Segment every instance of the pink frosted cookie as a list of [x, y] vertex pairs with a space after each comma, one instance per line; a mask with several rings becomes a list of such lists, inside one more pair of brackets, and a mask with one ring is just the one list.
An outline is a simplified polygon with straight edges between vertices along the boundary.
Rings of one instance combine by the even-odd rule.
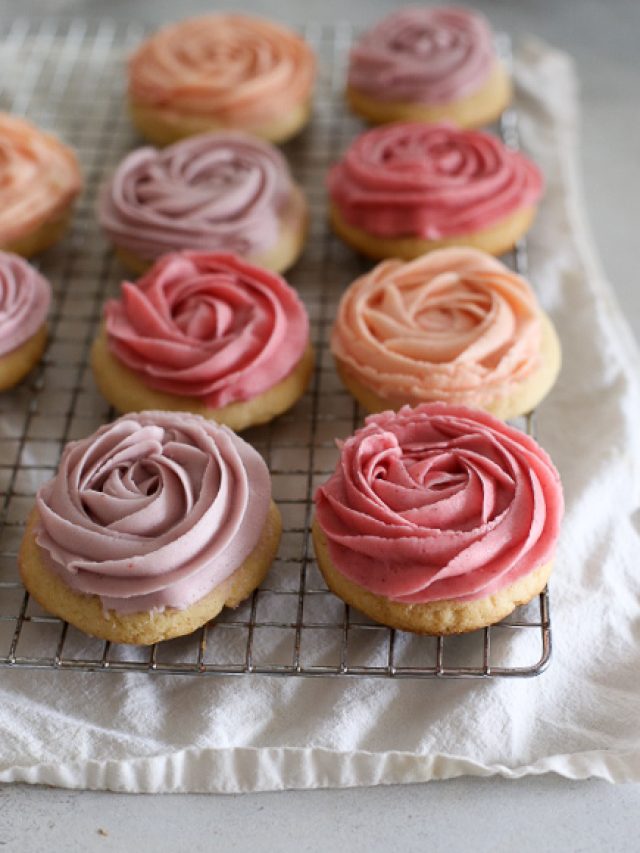
[[483, 16], [464, 8], [416, 6], [398, 10], [382, 20], [359, 39], [351, 51], [348, 74], [347, 98], [353, 110], [367, 120], [376, 123], [406, 120], [431, 122], [450, 120], [463, 127], [477, 127], [494, 121], [509, 103], [512, 93], [511, 83], [503, 66], [496, 56], [492, 31]]
[[309, 324], [306, 311], [295, 291], [279, 276], [225, 253], [186, 252], [164, 255], [137, 283], [123, 282], [121, 299], [108, 301], [104, 310], [104, 325], [92, 349], [92, 367], [98, 387], [109, 402], [121, 412], [155, 409], [195, 412], [238, 430], [270, 420], [292, 406], [303, 393], [312, 373], [314, 360], [309, 338]]
[[563, 498], [559, 476], [547, 454], [528, 436], [481, 411], [435, 403], [370, 416], [363, 427], [343, 443], [335, 472], [317, 492], [313, 535], [318, 564], [330, 588], [345, 601], [380, 622], [399, 629], [429, 634], [446, 634], [466, 632], [495, 623], [542, 591], [550, 575], [563, 511]]
[[536, 166], [522, 154], [507, 147], [496, 137], [488, 133], [458, 129], [449, 124], [428, 125], [412, 122], [386, 125], [363, 133], [354, 140], [341, 159], [329, 172], [330, 215], [334, 229], [352, 247], [375, 259], [393, 257], [410, 260], [434, 249], [466, 244], [498, 256], [510, 249], [531, 226], [542, 191], [542, 177]]

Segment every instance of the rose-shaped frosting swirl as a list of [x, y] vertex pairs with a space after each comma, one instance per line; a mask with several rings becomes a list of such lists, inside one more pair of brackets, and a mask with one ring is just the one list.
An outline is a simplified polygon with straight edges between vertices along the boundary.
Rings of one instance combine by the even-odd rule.
[[20, 239], [27, 233], [60, 214], [81, 190], [81, 179], [77, 160], [72, 151], [53, 136], [42, 131], [23, 119], [4, 113], [0, 113], [0, 246], [5, 247]]
[[409, 7], [392, 13], [363, 35], [351, 51], [348, 79], [350, 87], [380, 100], [398, 102], [442, 104], [463, 98], [474, 93], [486, 82], [496, 61], [492, 35], [489, 25], [483, 17], [466, 9], [457, 8]]
[[77, 592], [99, 595], [105, 608], [125, 612], [139, 612], [168, 607], [185, 608], [205, 595], [238, 569], [258, 543], [270, 504], [270, 477], [264, 461], [253, 448], [228, 429], [195, 415], [155, 412], [128, 415], [100, 428], [94, 435], [67, 445], [56, 476], [38, 490], [37, 503], [39, 522], [36, 539], [50, 568]]
[[308, 343], [309, 327], [307, 314], [297, 295], [280, 276], [244, 262], [234, 255], [185, 252], [163, 256], [136, 284], [122, 283], [122, 300], [107, 302], [104, 310], [109, 348], [116, 357], [139, 375], [149, 387], [175, 394], [200, 398], [209, 407], [218, 408], [235, 401], [249, 399], [271, 388], [290, 374], [302, 357]]
[[283, 26], [258, 18], [234, 14], [214, 14], [180, 22], [164, 28], [142, 43], [129, 61], [129, 93], [135, 102], [188, 114], [214, 116], [227, 125], [247, 126], [294, 108], [310, 94], [315, 74], [315, 62], [311, 50], [304, 40]]
[[39, 272], [20, 256], [0, 251], [0, 356], [3, 356], [19, 347], [34, 335], [45, 322], [51, 299], [51, 289], [49, 283]]
[[413, 236], [433, 240], [468, 234], [489, 227], [517, 210], [535, 205], [542, 191], [542, 177], [536, 166], [519, 152], [509, 149], [498, 139], [488, 133], [458, 129], [447, 123], [429, 124], [413, 122], [402, 122], [372, 129], [356, 137], [341, 161], [332, 167], [328, 180], [331, 199], [347, 222], [372, 234], [383, 237]]
[[234, 252], [244, 256], [252, 256], [272, 248], [279, 240], [280, 219], [293, 191], [293, 184], [287, 163], [279, 151], [268, 143], [237, 132], [223, 132], [196, 136], [179, 142], [162, 150], [144, 146], [126, 156], [101, 194], [99, 204], [99, 217], [102, 227], [116, 245], [146, 260], [153, 260], [167, 252], [185, 249]]
[[535, 295], [527, 282], [486, 253], [469, 248], [452, 248], [435, 251], [408, 263], [395, 260], [386, 261], [355, 281], [342, 297], [332, 335], [331, 348], [346, 370], [384, 399], [415, 404], [436, 400], [481, 407], [530, 376], [540, 364], [541, 329], [540, 316]]
[[333, 566], [347, 578], [374, 593], [405, 603], [454, 599], [470, 600], [491, 595], [553, 559], [563, 508], [563, 499], [559, 476], [547, 454], [530, 437], [483, 412], [434, 403], [368, 417], [365, 426], [344, 442], [336, 471], [316, 494], [317, 520], [327, 538]]

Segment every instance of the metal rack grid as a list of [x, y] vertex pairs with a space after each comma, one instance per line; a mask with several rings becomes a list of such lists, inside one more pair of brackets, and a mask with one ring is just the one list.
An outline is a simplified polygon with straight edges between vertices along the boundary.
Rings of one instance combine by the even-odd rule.
[[[243, 436], [262, 452], [273, 475], [274, 494], [283, 515], [284, 529], [279, 554], [263, 586], [235, 611], [227, 611], [191, 636], [145, 648], [122, 646], [90, 638], [40, 609], [20, 584], [16, 560], [24, 525], [38, 486], [53, 475], [65, 442], [88, 434], [114, 415], [96, 391], [86, 362], [105, 298], [116, 294], [123, 272], [100, 233], [94, 215], [96, 191], [102, 180], [128, 150], [140, 143], [128, 121], [123, 101], [124, 57], [146, 32], [143, 25], [44, 20], [38, 23], [16, 19], [0, 32], [0, 109], [26, 115], [75, 146], [83, 165], [86, 184], [70, 233], [62, 243], [41, 257], [40, 266], [54, 286], [54, 308], [50, 321], [50, 343], [40, 366], [17, 388], [0, 399], [0, 666], [105, 671], [195, 674], [331, 675], [392, 678], [534, 676], [546, 666], [552, 649], [547, 591], [498, 625], [462, 637], [426, 638], [395, 631], [373, 623], [329, 593], [314, 561], [309, 531], [314, 489], [332, 472], [336, 457], [334, 438], [348, 436], [361, 421], [361, 413], [334, 373], [327, 338], [337, 302], [346, 285], [366, 269], [363, 261], [331, 235], [327, 225], [324, 185], [326, 170], [363, 126], [343, 108], [342, 83], [352, 30], [346, 23], [329, 28], [308, 24], [304, 33], [319, 55], [321, 72], [311, 126], [284, 150], [307, 194], [312, 212], [311, 232], [303, 258], [288, 278], [303, 296], [310, 315], [317, 365], [311, 389], [293, 410], [270, 425], [247, 431]], [[509, 110], [499, 128], [507, 144], [518, 145], [517, 114]], [[514, 269], [524, 270], [527, 248], [522, 244], [512, 256]], [[530, 416], [521, 426], [531, 432], [534, 424]]]

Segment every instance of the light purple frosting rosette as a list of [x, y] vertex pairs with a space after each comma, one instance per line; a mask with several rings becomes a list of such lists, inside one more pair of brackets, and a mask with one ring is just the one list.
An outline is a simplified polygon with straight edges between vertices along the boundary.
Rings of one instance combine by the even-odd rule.
[[39, 520], [35, 538], [47, 565], [76, 592], [100, 596], [104, 609], [127, 613], [189, 607], [237, 570], [256, 546], [266, 521], [271, 499], [270, 474], [260, 454], [228, 428], [187, 413], [145, 412], [123, 416], [85, 439], [67, 445], [56, 476], [39, 490], [36, 502]]
[[362, 36], [351, 51], [347, 84], [355, 90], [381, 101], [407, 103], [444, 104], [461, 99], [476, 92], [488, 79], [495, 61], [495, 54], [491, 29], [482, 16], [463, 8], [416, 6], [402, 9], [390, 14]]
[[269, 143], [239, 132], [217, 132], [188, 138], [163, 149], [143, 146], [126, 156], [100, 194], [98, 213], [101, 226], [115, 245], [149, 262], [170, 251], [187, 250], [232, 252], [246, 258], [270, 250], [279, 240], [281, 215], [291, 197], [293, 183], [288, 166], [282, 154]]
[[32, 266], [20, 256], [10, 253], [0, 251], [0, 357], [8, 354], [21, 346], [35, 334], [45, 322], [51, 301], [51, 289], [47, 280]]

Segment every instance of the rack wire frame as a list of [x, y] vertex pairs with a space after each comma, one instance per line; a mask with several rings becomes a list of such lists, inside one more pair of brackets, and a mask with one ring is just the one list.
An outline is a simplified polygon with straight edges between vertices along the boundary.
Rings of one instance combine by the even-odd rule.
[[[343, 106], [342, 85], [353, 28], [345, 22], [331, 27], [307, 24], [303, 33], [319, 55], [320, 72], [311, 127], [284, 149], [310, 202], [312, 225], [305, 254], [288, 279], [300, 290], [309, 311], [317, 362], [311, 389], [293, 410], [271, 424], [243, 434], [263, 455], [272, 473], [275, 496], [283, 516], [284, 529], [280, 552], [265, 583], [236, 611], [227, 611], [191, 636], [143, 648], [118, 645], [91, 638], [40, 609], [20, 584], [16, 555], [37, 487], [55, 473], [61, 450], [68, 441], [88, 434], [114, 415], [95, 388], [86, 362], [105, 298], [116, 294], [124, 273], [99, 232], [94, 213], [97, 188], [126, 152], [139, 144], [123, 106], [124, 58], [147, 30], [142, 24], [128, 23], [17, 19], [0, 28], [0, 109], [24, 115], [61, 136], [76, 149], [84, 167], [85, 190], [77, 208], [72, 231], [62, 243], [41, 257], [40, 266], [54, 286], [54, 308], [49, 322], [50, 342], [41, 363], [18, 388], [0, 398], [0, 667], [205, 675], [239, 675], [248, 674], [401, 678], [449, 678], [529, 677], [544, 671], [552, 652], [548, 591], [498, 625], [460, 637], [418, 637], [375, 624], [330, 594], [315, 564], [310, 532], [314, 489], [332, 472], [336, 458], [335, 439], [348, 435], [362, 422], [362, 413], [335, 375], [328, 346], [328, 335], [337, 302], [346, 285], [368, 266], [331, 234], [327, 224], [324, 178], [328, 167], [363, 127]], [[497, 129], [507, 144], [519, 147], [518, 113], [509, 108]], [[526, 272], [527, 254], [524, 240], [509, 259], [515, 270]], [[509, 39], [499, 36], [499, 50], [510, 61]], [[531, 435], [535, 431], [533, 414], [519, 424]]]

